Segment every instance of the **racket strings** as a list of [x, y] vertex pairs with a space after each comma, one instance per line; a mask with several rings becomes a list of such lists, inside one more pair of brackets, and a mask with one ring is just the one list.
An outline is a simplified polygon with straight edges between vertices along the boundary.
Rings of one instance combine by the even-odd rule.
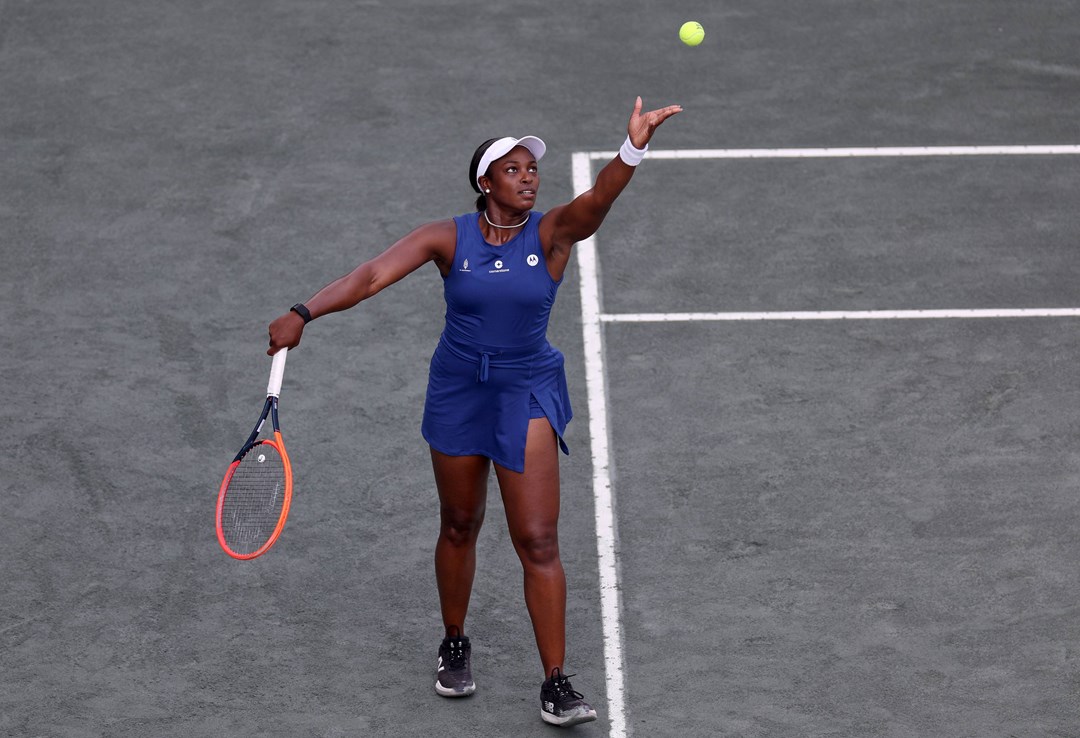
[[283, 460], [276, 447], [261, 441], [250, 449], [239, 462], [229, 482], [223, 499], [221, 515], [222, 532], [226, 543], [233, 552], [241, 555], [253, 553], [269, 540], [277, 528], [284, 508], [286, 496], [286, 474]]

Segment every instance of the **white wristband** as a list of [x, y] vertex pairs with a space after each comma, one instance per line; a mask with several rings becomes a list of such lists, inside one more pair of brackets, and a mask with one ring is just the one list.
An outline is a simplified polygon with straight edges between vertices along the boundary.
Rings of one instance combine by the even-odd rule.
[[619, 152], [619, 156], [628, 166], [636, 167], [642, 160], [648, 148], [648, 144], [642, 149], [636, 148], [632, 143], [628, 135]]

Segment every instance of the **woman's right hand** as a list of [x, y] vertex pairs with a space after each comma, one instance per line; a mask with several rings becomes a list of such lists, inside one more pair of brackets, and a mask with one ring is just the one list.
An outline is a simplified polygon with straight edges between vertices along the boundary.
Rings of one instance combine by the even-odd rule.
[[300, 342], [305, 324], [303, 319], [298, 313], [291, 311], [276, 318], [269, 326], [269, 344], [268, 355], [273, 355], [283, 348], [294, 349]]

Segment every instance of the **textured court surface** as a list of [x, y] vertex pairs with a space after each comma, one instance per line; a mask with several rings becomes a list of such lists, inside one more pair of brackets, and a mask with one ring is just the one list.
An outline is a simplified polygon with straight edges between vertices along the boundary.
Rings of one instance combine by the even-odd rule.
[[[278, 547], [254, 563], [228, 560], [213, 539], [213, 502], [221, 474], [260, 407], [270, 362], [263, 354], [267, 321], [421, 222], [469, 210], [468, 156], [486, 137], [535, 133], [548, 142], [540, 209], [570, 198], [572, 153], [618, 148], [634, 96], [687, 109], [658, 133], [656, 149], [1080, 144], [1080, 3], [1055, 1], [655, 3], [467, 2], [0, 0], [0, 369], [4, 375], [0, 465], [0, 735], [20, 736], [552, 736], [538, 718], [539, 665], [494, 484], [470, 619], [478, 693], [467, 701], [440, 700], [431, 688], [440, 625], [431, 562], [438, 510], [419, 426], [428, 359], [441, 327], [441, 286], [428, 267], [355, 311], [316, 322], [287, 363], [281, 420], [298, 479], [292, 514]], [[1080, 482], [1080, 319], [608, 324], [604, 330], [624, 642], [625, 730], [613, 730], [607, 704], [578, 272], [572, 267], [556, 307], [550, 337], [566, 354], [576, 412], [563, 469], [562, 552], [570, 581], [568, 669], [602, 715], [576, 735], [887, 738], [1077, 736]], [[607, 313], [1080, 307], [1080, 157], [818, 161], [647, 161], [598, 236], [603, 306]], [[675, 32], [690, 17], [706, 26], [704, 45], [686, 50]]]

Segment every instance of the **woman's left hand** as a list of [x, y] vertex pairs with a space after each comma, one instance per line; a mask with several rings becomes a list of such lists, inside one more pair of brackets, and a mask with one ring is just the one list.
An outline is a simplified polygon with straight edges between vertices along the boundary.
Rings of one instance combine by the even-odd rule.
[[642, 113], [642, 100], [639, 95], [636, 100], [635, 107], [628, 124], [628, 134], [631, 142], [637, 149], [643, 149], [649, 142], [657, 127], [670, 117], [682, 111], [682, 107], [678, 105], [672, 105], [659, 109]]

